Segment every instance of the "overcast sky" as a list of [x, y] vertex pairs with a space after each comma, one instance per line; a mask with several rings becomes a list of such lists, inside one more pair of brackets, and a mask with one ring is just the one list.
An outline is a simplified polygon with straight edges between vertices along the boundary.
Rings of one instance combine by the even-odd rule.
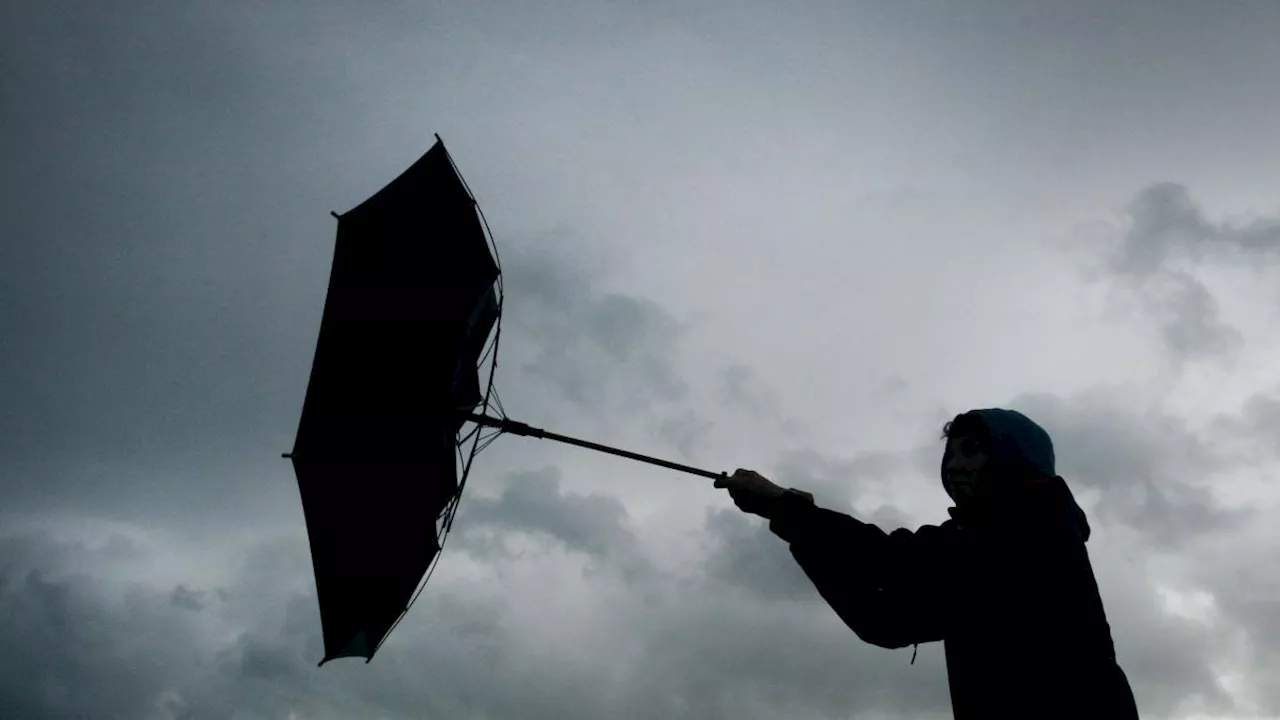
[[414, 162], [440, 132], [486, 212], [502, 254], [507, 300], [498, 388], [510, 417], [721, 471], [747, 466], [887, 529], [943, 521], [948, 503], [937, 474], [940, 424], [970, 407], [1016, 407], [1051, 431], [1063, 474], [1092, 518], [1090, 549], [1119, 654], [1145, 718], [1280, 717], [1280, 490], [1280, 130], [1280, 3], [1258, 2], [571, 2], [544, 4], [473, 2], [132, 3], [3, 3], [0, 218], [0, 714], [5, 717], [198, 718], [894, 718], [950, 716], [941, 646], [894, 652], [862, 644], [822, 602], [775, 537], [702, 479], [528, 438], [502, 437], [478, 460], [447, 551], [420, 601], [370, 665], [351, 659], [324, 666], [306, 533], [288, 451], [301, 409], [332, 259], [335, 211], [348, 211]]

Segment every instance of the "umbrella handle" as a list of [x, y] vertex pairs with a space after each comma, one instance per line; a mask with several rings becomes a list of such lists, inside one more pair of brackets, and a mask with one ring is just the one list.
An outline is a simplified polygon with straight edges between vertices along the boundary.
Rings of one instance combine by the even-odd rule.
[[494, 427], [503, 432], [519, 435], [551, 440], [602, 452], [682, 472], [712, 479], [716, 479], [727, 476], [726, 472], [719, 473], [645, 455], [548, 431], [506, 418], [497, 418], [481, 414], [467, 413], [462, 417], [483, 426]]

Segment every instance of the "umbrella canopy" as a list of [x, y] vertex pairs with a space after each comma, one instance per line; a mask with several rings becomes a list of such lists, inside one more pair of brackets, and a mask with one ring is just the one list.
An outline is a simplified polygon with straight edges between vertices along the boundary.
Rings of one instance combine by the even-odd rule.
[[[299, 487], [311, 550], [324, 642], [324, 663], [339, 657], [372, 657], [412, 602], [441, 551], [475, 455], [502, 433], [552, 440], [708, 478], [721, 474], [537, 428], [505, 417], [494, 384], [502, 305], [500, 270], [481, 213], [438, 137], [435, 145], [396, 180], [339, 219], [337, 240], [315, 355], [291, 459]], [[482, 393], [480, 367], [488, 363], [488, 383]], [[498, 416], [488, 415], [491, 399]], [[470, 455], [461, 450], [470, 439]], [[466, 421], [475, 427], [462, 434]]]
[[441, 546], [437, 522], [449, 513], [459, 492], [458, 435], [465, 415], [483, 401], [479, 375], [480, 356], [499, 316], [498, 269], [472, 197], [456, 171], [441, 141], [437, 143], [404, 173], [353, 210], [338, 217], [336, 246], [313, 364], [291, 458], [298, 484], [311, 548], [324, 642], [324, 662], [341, 657], [371, 657], [410, 602]]

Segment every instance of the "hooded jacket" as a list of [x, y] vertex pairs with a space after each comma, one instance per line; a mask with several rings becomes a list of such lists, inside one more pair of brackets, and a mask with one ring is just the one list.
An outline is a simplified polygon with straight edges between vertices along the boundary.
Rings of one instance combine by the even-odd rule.
[[[954, 717], [958, 720], [1001, 718], [1083, 718], [1129, 720], [1138, 717], [1132, 690], [1116, 660], [1111, 633], [1085, 545], [1091, 532], [1086, 517], [1061, 477], [1056, 475], [1052, 440], [1040, 426], [1015, 410], [977, 410], [990, 436], [990, 485], [980, 505], [949, 508], [950, 519], [938, 525], [887, 532], [838, 512], [818, 507], [802, 494], [789, 493], [771, 516], [771, 530], [789, 543], [792, 555], [833, 610], [864, 641], [887, 649], [932, 642], [943, 641]], [[944, 451], [943, 474], [950, 458]]]

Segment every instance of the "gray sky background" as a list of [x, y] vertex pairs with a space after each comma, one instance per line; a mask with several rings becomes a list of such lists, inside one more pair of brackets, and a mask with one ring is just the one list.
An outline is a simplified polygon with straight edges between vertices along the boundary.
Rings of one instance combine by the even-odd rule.
[[486, 211], [502, 252], [508, 296], [498, 389], [512, 418], [717, 469], [752, 468], [888, 528], [944, 520], [937, 435], [944, 420], [971, 407], [1014, 406], [1044, 424], [1096, 531], [1090, 547], [1120, 656], [1146, 718], [1280, 717], [1280, 535], [1274, 523], [1280, 428], [1280, 91], [1280, 4], [1260, 2], [681, 3], [564, 1], [543, 12], [521, 3], [6, 3], [0, 11], [3, 109], [0, 286], [0, 714], [6, 717], [237, 718], [896, 718], [949, 716], [941, 647], [893, 652], [862, 645], [819, 600], [775, 537], [701, 480], [568, 447], [504, 437], [482, 455], [444, 559], [422, 599], [370, 666], [354, 660], [319, 668], [319, 624], [306, 537], [287, 451], [296, 428], [327, 284], [336, 211], [352, 208], [414, 161], [440, 132]]

